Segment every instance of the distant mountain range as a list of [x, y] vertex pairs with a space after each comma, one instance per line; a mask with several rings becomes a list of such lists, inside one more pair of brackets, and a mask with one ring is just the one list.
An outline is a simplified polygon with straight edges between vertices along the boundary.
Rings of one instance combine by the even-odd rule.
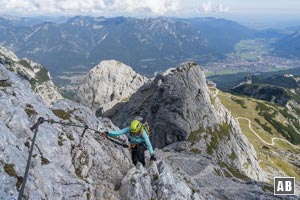
[[0, 18], [0, 44], [9, 48], [15, 52], [20, 57], [27, 57], [41, 63], [45, 66], [55, 75], [64, 71], [86, 71], [97, 64], [102, 60], [107, 59], [116, 59], [131, 66], [137, 71], [144, 74], [151, 74], [156, 71], [162, 71], [165, 69], [187, 60], [192, 60], [201, 63], [224, 58], [226, 54], [234, 50], [234, 45], [241, 40], [253, 37], [254, 31], [235, 22], [223, 19], [209, 18], [201, 18], [183, 19], [162, 17], [142, 19], [122, 17], [111, 18], [97, 17], [88, 17], [78, 16], [69, 19], [63, 23], [46, 22], [40, 23], [18, 19], [12, 19], [8, 17]]
[[281, 56], [292, 58], [300, 58], [300, 26], [294, 33], [290, 35], [285, 37], [277, 42], [275, 45], [275, 53]]
[[1, 15], [0, 18], [0, 24], [2, 25], [17, 26], [25, 27], [29, 27], [40, 24], [45, 22], [62, 23], [66, 22], [69, 17], [64, 16], [52, 17], [48, 16], [30, 17], [21, 17], [6, 15]]

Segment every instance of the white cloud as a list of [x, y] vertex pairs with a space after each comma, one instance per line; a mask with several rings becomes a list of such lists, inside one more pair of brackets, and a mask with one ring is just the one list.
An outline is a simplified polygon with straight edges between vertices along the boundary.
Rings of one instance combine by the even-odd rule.
[[164, 14], [168, 12], [172, 12], [177, 11], [179, 7], [178, 4], [179, 4], [178, 1], [170, 0], [146, 0], [142, 1], [138, 0], [121, 0], [117, 2], [116, 3], [117, 7], [122, 7], [126, 9], [124, 10], [128, 12], [143, 11], [150, 12], [154, 14]]
[[217, 5], [217, 11], [223, 13], [228, 12], [229, 11], [229, 7], [223, 7], [225, 6], [221, 3]]
[[211, 0], [206, 1], [208, 2], [202, 3], [202, 5], [201, 5], [199, 10], [200, 12], [209, 13], [225, 13], [229, 11], [229, 7], [225, 7], [223, 3], [219, 3], [218, 5], [214, 6], [212, 5]]
[[203, 3], [202, 6], [202, 10], [206, 13], [213, 11], [212, 10], [212, 5], [210, 0], [206, 3]]
[[163, 15], [167, 13], [177, 12], [179, 9], [180, 0], [116, 0], [51, 0], [0, 0], [0, 13], [4, 13], [9, 14], [16, 13], [25, 15], [42, 14], [59, 14], [63, 15], [84, 14], [96, 14], [100, 15], [114, 12], [122, 14], [130, 14], [135, 12], [147, 14], [152, 15]]

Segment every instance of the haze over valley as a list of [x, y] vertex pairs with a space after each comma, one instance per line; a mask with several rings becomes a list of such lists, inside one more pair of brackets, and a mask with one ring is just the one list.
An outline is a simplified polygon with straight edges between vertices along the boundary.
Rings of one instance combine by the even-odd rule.
[[227, 74], [239, 72], [264, 72], [299, 67], [299, 36], [300, 28], [296, 26], [282, 29], [256, 29], [245, 26], [233, 21], [220, 18], [207, 17], [197, 18], [154, 17], [148, 18], [117, 17], [113, 18], [80, 16], [65, 18], [56, 18], [50, 22], [42, 18], [26, 18], [3, 16], [0, 19], [0, 44], [15, 52], [20, 57], [26, 57], [42, 64], [49, 69], [56, 83], [62, 88], [69, 88], [68, 84], [76, 81], [78, 76], [85, 74], [93, 67], [103, 60], [115, 59], [128, 65], [138, 72], [150, 77], [156, 72], [161, 72], [182, 62], [189, 61], [194, 61], [202, 65], [207, 75]]

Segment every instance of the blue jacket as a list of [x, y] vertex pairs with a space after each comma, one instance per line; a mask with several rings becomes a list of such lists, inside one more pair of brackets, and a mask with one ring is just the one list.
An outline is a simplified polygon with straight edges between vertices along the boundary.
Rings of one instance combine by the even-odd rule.
[[125, 134], [129, 134], [130, 143], [134, 144], [138, 144], [144, 142], [146, 143], [148, 149], [150, 154], [152, 154], [154, 153], [153, 148], [150, 141], [148, 136], [145, 130], [143, 132], [141, 136], [141, 137], [130, 134], [130, 128], [128, 127], [125, 128], [118, 131], [109, 132], [108, 135], [108, 136], [112, 137], [119, 136]]

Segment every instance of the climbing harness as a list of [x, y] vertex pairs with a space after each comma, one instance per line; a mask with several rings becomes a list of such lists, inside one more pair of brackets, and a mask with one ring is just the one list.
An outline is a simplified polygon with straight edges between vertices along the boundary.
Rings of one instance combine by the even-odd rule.
[[[59, 124], [63, 126], [70, 126], [74, 127], [83, 128], [84, 129], [81, 135], [81, 137], [84, 137], [86, 131], [89, 130], [94, 131], [94, 133], [100, 133], [99, 130], [98, 130], [88, 127], [88, 125], [80, 125], [72, 123], [68, 123], [59, 121], [56, 121], [52, 119], [48, 120], [45, 120], [43, 117], [39, 117], [37, 121], [30, 129], [30, 130], [34, 132], [34, 134], [27, 161], [25, 172], [21, 188], [19, 193], [18, 200], [22, 200], [27, 179], [30, 165], [32, 155], [38, 130], [39, 127], [42, 123], [47, 122], [51, 124]], [[107, 136], [106, 137], [107, 139], [112, 142], [125, 148], [129, 148], [129, 146], [125, 143], [126, 141], [119, 138], [116, 138], [112, 139], [111, 137]]]

